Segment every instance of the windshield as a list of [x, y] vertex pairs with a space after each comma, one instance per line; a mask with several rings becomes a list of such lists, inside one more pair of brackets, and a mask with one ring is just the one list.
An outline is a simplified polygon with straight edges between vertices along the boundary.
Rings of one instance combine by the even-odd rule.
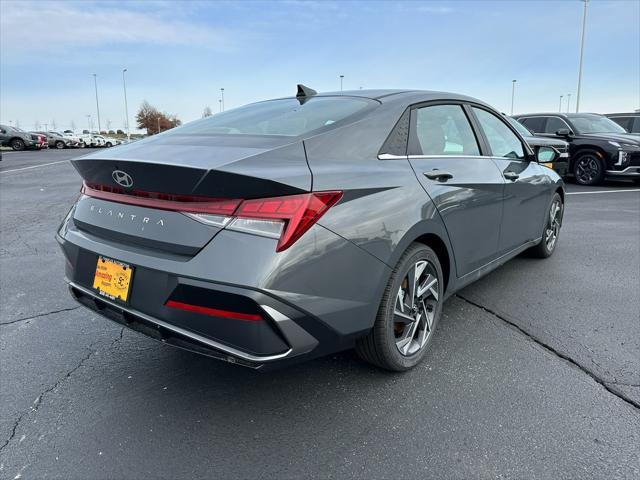
[[509, 122], [520, 134], [521, 135], [527, 137], [533, 136], [533, 133], [530, 131], [522, 124], [512, 117], [506, 116], [506, 118]]
[[301, 104], [297, 99], [285, 99], [268, 101], [252, 104], [208, 117], [185, 125], [170, 131], [178, 134], [225, 134], [298, 136], [342, 120], [362, 110], [375, 102], [364, 98], [344, 97], [313, 97]]
[[587, 114], [583, 115], [573, 115], [568, 118], [570, 119], [578, 133], [582, 134], [599, 133], [627, 133], [626, 130], [605, 116], [592, 114]]

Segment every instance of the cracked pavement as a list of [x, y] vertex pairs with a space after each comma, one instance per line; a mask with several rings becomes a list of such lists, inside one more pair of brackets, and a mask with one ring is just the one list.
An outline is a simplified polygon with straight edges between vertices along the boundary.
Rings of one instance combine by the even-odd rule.
[[[0, 166], [0, 478], [257, 478], [607, 478], [639, 478], [640, 468], [640, 192], [569, 196], [557, 254], [544, 262], [521, 256], [447, 300], [431, 351], [417, 369], [400, 375], [379, 371], [359, 361], [350, 351], [276, 372], [261, 374], [167, 347], [111, 323], [78, 306], [70, 299], [62, 278], [64, 262], [52, 235], [79, 189], [79, 179], [67, 163], [11, 173], [6, 170], [61, 160], [78, 152], [64, 151], [5, 154]], [[612, 184], [598, 190], [629, 187]]]

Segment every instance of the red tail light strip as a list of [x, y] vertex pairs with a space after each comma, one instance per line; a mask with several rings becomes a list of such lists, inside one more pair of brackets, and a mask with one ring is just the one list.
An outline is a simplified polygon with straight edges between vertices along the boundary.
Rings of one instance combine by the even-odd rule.
[[[82, 189], [83, 195], [121, 203], [158, 209], [190, 213], [197, 213], [254, 219], [282, 221], [285, 225], [275, 251], [280, 252], [292, 245], [334, 205], [342, 198], [343, 192], [337, 191], [316, 192], [263, 199], [244, 200], [240, 199], [218, 199], [206, 197], [131, 190], [127, 191], [116, 187], [84, 183]], [[228, 228], [233, 228], [232, 222]]]
[[81, 193], [91, 197], [127, 204], [164, 210], [194, 213], [201, 213], [231, 216], [243, 200], [237, 199], [219, 199], [197, 196], [168, 194], [164, 193], [133, 190], [129, 191], [115, 187], [105, 185], [89, 184], [84, 182]]
[[224, 310], [206, 307], [190, 304], [179, 302], [172, 300], [168, 300], [165, 304], [165, 306], [186, 311], [207, 315], [246, 321], [259, 321], [263, 320], [262, 316], [257, 314], [249, 314]]

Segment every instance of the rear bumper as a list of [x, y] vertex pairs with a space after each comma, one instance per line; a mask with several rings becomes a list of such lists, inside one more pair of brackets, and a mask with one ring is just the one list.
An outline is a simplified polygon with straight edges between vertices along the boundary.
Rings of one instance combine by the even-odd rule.
[[[118, 236], [115, 231], [85, 229], [87, 210], [76, 206], [60, 227], [57, 237], [67, 261], [65, 274], [72, 294], [81, 304], [114, 321], [165, 343], [231, 362], [254, 368], [289, 364], [347, 349], [373, 326], [382, 291], [390, 273], [389, 267], [350, 242], [319, 225], [315, 225], [295, 244], [284, 252], [276, 253], [276, 240], [222, 229], [195, 251], [176, 252], [163, 250], [158, 242], [151, 243], [152, 222], [143, 225], [147, 244], [131, 242], [130, 236]], [[127, 304], [104, 297], [92, 288], [99, 255], [110, 258], [134, 267], [130, 294]], [[202, 307], [206, 309], [260, 317], [256, 321], [246, 321], [215, 313], [205, 313], [177, 308], [172, 303]], [[176, 230], [188, 230], [194, 238], [197, 228], [177, 222], [179, 218], [165, 216], [165, 222], [176, 227], [163, 234], [167, 240], [177, 241]], [[96, 214], [95, 221], [108, 225], [107, 220]], [[137, 213], [141, 215], [143, 210], [135, 206]]]
[[259, 294], [254, 294], [264, 303], [261, 307], [273, 322], [287, 344], [285, 350], [278, 353], [259, 355], [226, 344], [199, 333], [151, 316], [98, 295], [92, 290], [70, 282], [69, 289], [73, 298], [82, 305], [110, 320], [166, 344], [224, 361], [256, 369], [264, 369], [269, 365], [286, 363], [290, 359], [302, 360], [318, 346], [318, 340], [311, 335], [294, 321], [267, 303], [274, 304], [274, 300]]

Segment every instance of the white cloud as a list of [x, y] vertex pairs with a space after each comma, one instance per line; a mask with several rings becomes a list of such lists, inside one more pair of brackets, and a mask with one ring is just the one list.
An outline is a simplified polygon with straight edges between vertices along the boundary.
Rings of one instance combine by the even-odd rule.
[[28, 52], [67, 48], [78, 49], [84, 47], [119, 44], [192, 45], [218, 50], [227, 50], [233, 47], [234, 42], [232, 33], [223, 29], [217, 29], [167, 16], [165, 9], [154, 9], [154, 2], [149, 2], [147, 11], [124, 10], [116, 5], [98, 5], [87, 2], [64, 3], [58, 2], [13, 2], [9, 5], [5, 2], [1, 2], [0, 27], [3, 55], [14, 55]]

